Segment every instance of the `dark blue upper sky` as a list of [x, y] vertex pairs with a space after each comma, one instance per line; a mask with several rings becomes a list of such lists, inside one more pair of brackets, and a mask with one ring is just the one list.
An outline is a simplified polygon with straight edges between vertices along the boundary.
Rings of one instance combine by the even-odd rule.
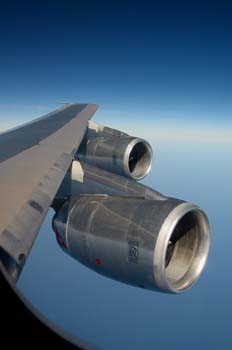
[[232, 90], [232, 5], [229, 1], [173, 2], [119, 1], [115, 2], [93, 1], [17, 1], [1, 2], [0, 10], [0, 105], [51, 104], [60, 100], [77, 101], [85, 100], [96, 102], [102, 106], [127, 110], [147, 110], [156, 108], [200, 119], [204, 118], [215, 120], [230, 118], [232, 110], [231, 94]]

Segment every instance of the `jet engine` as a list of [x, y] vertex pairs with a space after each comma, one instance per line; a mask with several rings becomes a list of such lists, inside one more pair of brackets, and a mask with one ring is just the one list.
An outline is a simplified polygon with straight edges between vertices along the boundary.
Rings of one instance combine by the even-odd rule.
[[139, 180], [145, 177], [148, 173], [150, 171], [152, 159], [152, 149], [148, 142], [142, 139], [136, 137], [132, 137], [118, 130], [112, 129], [98, 124], [90, 120], [88, 129], [77, 154], [78, 158], [84, 162], [117, 174], [129, 177], [135, 180]]
[[[124, 196], [91, 194], [93, 188], [89, 187], [90, 194], [73, 197], [63, 202], [57, 209], [53, 221], [53, 227], [58, 241], [63, 250], [80, 262], [98, 273], [128, 284], [148, 289], [174, 293], [180, 292], [191, 286], [199, 277], [205, 265], [208, 255], [210, 240], [208, 220], [203, 211], [194, 204], [177, 199], [166, 197], [153, 190], [130, 180], [126, 180], [135, 184], [135, 195], [127, 194], [133, 192], [131, 185], [125, 190]], [[122, 181], [121, 176], [114, 175], [114, 181]], [[91, 183], [94, 189], [94, 182]]]

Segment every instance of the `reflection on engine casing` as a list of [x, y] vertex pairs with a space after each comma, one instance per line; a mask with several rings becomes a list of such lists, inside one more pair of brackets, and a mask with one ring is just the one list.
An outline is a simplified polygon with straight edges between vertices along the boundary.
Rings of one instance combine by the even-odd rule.
[[102, 126], [90, 120], [87, 132], [79, 149], [77, 155], [80, 160], [84, 162], [106, 170], [116, 174], [126, 176], [135, 180], [139, 180], [145, 177], [149, 172], [151, 168], [152, 156], [152, 149], [148, 142], [142, 139], [130, 136], [120, 131]]
[[174, 293], [181, 292], [193, 284], [199, 277], [205, 265], [209, 249], [209, 228], [208, 221], [203, 211], [193, 204], [176, 199], [166, 197], [148, 200], [141, 197], [118, 197], [94, 195], [86, 195], [68, 200], [58, 209], [53, 221], [53, 227], [59, 243], [64, 250], [80, 262], [99, 273], [122, 282], [148, 289]]

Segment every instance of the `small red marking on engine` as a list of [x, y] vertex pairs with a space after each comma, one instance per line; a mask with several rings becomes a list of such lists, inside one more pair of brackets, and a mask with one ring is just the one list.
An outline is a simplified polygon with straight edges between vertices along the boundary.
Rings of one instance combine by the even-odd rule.
[[95, 261], [96, 265], [101, 265], [102, 262], [100, 258], [96, 258]]
[[58, 242], [60, 246], [66, 249], [67, 249], [67, 247], [65, 243], [57, 231], [55, 232], [57, 241]]
[[67, 245], [66, 244], [60, 235], [55, 225], [54, 220], [54, 218], [52, 222], [52, 227], [56, 236], [57, 241], [60, 246], [66, 249], [67, 249]]

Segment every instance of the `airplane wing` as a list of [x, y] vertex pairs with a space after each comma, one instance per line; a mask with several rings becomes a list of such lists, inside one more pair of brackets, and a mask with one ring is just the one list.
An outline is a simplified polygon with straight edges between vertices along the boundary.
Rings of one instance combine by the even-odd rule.
[[[97, 109], [97, 104], [70, 104], [30, 123], [0, 135], [0, 274], [4, 275], [19, 298], [37, 318], [51, 330], [59, 334], [73, 344], [88, 348], [93, 347], [78, 339], [72, 339], [44, 318], [26, 302], [15, 286], [16, 282], [50, 206], [56, 210], [52, 224], [58, 243], [65, 252], [94, 271], [128, 284], [156, 291], [178, 293], [191, 286], [198, 278], [204, 268], [209, 250], [210, 234], [208, 220], [204, 212], [194, 204], [178, 199], [164, 196], [154, 190], [136, 182], [144, 177], [151, 169], [152, 151], [147, 141], [132, 136], [89, 120]], [[7, 289], [1, 299], [3, 303], [7, 302], [16, 310], [15, 304]], [[17, 330], [20, 323], [27, 332], [26, 322], [31, 324], [30, 317], [25, 318], [29, 321], [14, 322]], [[12, 314], [7, 324], [5, 315], [2, 318], [12, 334]]]
[[0, 135], [0, 192], [1, 196], [0, 205], [0, 258], [5, 268], [15, 282], [29, 254], [34, 241], [57, 191], [69, 167], [86, 130], [88, 121], [96, 111], [98, 105], [78, 103], [68, 105], [32, 122], [4, 133]]

